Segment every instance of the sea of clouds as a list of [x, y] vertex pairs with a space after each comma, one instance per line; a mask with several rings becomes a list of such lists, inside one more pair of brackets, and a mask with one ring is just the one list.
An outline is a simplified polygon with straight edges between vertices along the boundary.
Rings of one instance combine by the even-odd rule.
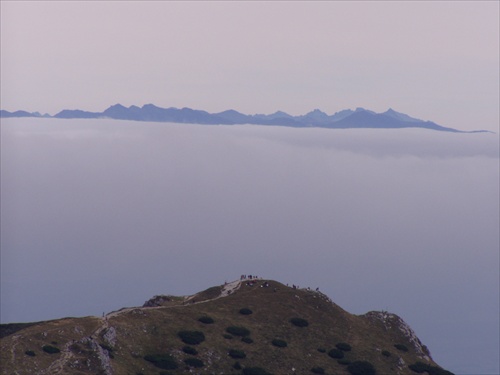
[[388, 310], [401, 316], [415, 331], [440, 365], [456, 373], [499, 373], [499, 135], [488, 133], [467, 134], [439, 132], [419, 129], [381, 130], [372, 129], [340, 130], [243, 125], [217, 126], [102, 120], [1, 119], [1, 319], [3, 323], [44, 320], [70, 316], [98, 315], [127, 306], [137, 306], [156, 294], [188, 295], [249, 273], [304, 287], [318, 288], [351, 313], [361, 314], [371, 310]]

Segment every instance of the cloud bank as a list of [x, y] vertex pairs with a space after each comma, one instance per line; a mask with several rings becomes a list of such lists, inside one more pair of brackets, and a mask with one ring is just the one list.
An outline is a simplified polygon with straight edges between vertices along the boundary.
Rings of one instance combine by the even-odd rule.
[[1, 190], [1, 322], [31, 321], [69, 316], [96, 315], [126, 306], [139, 305], [155, 294], [189, 294], [249, 273], [304, 286], [318, 287], [346, 310], [356, 313], [385, 309], [403, 316], [430, 349], [437, 363], [457, 373], [498, 372], [499, 288], [499, 180], [498, 135], [489, 134], [453, 134], [413, 129], [395, 130], [347, 130], [297, 129], [263, 126], [214, 126], [146, 123], [104, 120], [2, 119]]

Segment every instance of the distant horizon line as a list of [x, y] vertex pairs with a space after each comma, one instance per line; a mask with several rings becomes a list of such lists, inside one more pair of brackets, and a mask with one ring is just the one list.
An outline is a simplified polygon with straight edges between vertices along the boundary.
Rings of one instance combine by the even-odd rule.
[[460, 130], [439, 125], [431, 121], [425, 121], [397, 111], [390, 107], [384, 112], [377, 112], [361, 107], [340, 110], [330, 115], [317, 108], [302, 115], [293, 116], [283, 111], [278, 110], [270, 114], [263, 114], [259, 113], [250, 115], [232, 109], [211, 113], [207, 111], [185, 107], [180, 108], [174, 107], [163, 108], [151, 103], [145, 104], [140, 107], [136, 105], [125, 106], [117, 102], [100, 112], [87, 111], [79, 109], [64, 109], [53, 115], [19, 110], [12, 112], [0, 109], [0, 118], [26, 117], [47, 118], [82, 119], [95, 119], [102, 118], [154, 122], [188, 123], [195, 124], [220, 125], [233, 125], [246, 124], [297, 127], [313, 127], [345, 129], [350, 128], [424, 128], [433, 130], [464, 133], [493, 132], [489, 130]]
[[[53, 117], [59, 113], [65, 110], [69, 110], [73, 111], [80, 110], [85, 112], [98, 113], [102, 113], [97, 111], [91, 111], [83, 110], [79, 108], [64, 108], [52, 115], [48, 112], [40, 111], [41, 110], [33, 111], [27, 111], [22, 109], [18, 109], [11, 111], [4, 109], [0, 108], [0, 111], [5, 112], [13, 113], [21, 111], [34, 114], [37, 113], [43, 116], [47, 115]], [[162, 107], [157, 105], [153, 103], [147, 103], [140, 106], [135, 104], [128, 106], [124, 105], [119, 102], [110, 105], [101, 112], [103, 112], [107, 109], [116, 106], [121, 106], [128, 109], [132, 107], [143, 108], [147, 106], [152, 106], [163, 109], [194, 109], [186, 106], [180, 107], [171, 106], [167, 107]], [[355, 107], [354, 109], [348, 108], [343, 109], [336, 111], [328, 116], [331, 116], [344, 111], [353, 111], [353, 112], [362, 110], [372, 112], [378, 114], [382, 114], [391, 111], [402, 113], [390, 107], [386, 111], [378, 112], [362, 107]], [[208, 110], [200, 109], [195, 109], [201, 111], [213, 114], [222, 113], [228, 111], [233, 111], [250, 116], [261, 115], [265, 115], [265, 112], [256, 112], [252, 114], [247, 114], [238, 110], [230, 108], [219, 112], [209, 112]], [[287, 112], [280, 109], [278, 109], [269, 114], [283, 113], [294, 117], [299, 116], [305, 116], [303, 115], [291, 115]], [[305, 113], [308, 114], [317, 111], [323, 112], [328, 115], [328, 113], [319, 108], [315, 108]]]

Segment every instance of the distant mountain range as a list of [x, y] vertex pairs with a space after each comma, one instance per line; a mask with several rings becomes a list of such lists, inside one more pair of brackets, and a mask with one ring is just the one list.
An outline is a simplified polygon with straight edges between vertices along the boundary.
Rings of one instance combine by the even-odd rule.
[[304, 115], [295, 116], [279, 111], [272, 114], [263, 114], [247, 115], [231, 109], [217, 113], [210, 113], [205, 111], [188, 108], [163, 108], [150, 104], [139, 107], [134, 105], [127, 107], [117, 103], [102, 112], [92, 112], [80, 110], [63, 110], [53, 116], [47, 114], [43, 115], [38, 112], [15, 111], [11, 112], [4, 110], [0, 110], [0, 118], [23, 117], [38, 117], [72, 119], [94, 119], [103, 118], [155, 122], [165, 122], [198, 124], [223, 125], [251, 124], [296, 127], [316, 127], [336, 129], [361, 128], [421, 128], [452, 132], [466, 132], [442, 126], [430, 121], [424, 121], [390, 109], [382, 113], [378, 113], [362, 108], [343, 110], [330, 115], [316, 109]]

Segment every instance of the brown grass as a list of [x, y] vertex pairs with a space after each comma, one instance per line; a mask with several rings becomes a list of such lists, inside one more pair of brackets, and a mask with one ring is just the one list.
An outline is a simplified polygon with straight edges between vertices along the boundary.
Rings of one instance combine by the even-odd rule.
[[[270, 288], [243, 286], [228, 297], [213, 299], [219, 296], [222, 287], [209, 288], [190, 299], [196, 303], [177, 304], [156, 308], [144, 308], [128, 309], [110, 318], [108, 324], [116, 329], [117, 341], [113, 348], [111, 362], [115, 374], [159, 374], [159, 370], [142, 358], [146, 355], [157, 354], [170, 354], [176, 359], [180, 369], [168, 371], [178, 374], [185, 372], [184, 360], [192, 356], [181, 350], [185, 345], [176, 334], [183, 330], [204, 332], [206, 340], [195, 347], [198, 352], [196, 357], [205, 363], [201, 373], [242, 373], [231, 368], [236, 361], [228, 355], [230, 349], [243, 351], [247, 357], [238, 360], [243, 367], [257, 366], [275, 374], [291, 373], [293, 367], [296, 374], [309, 374], [312, 367], [323, 367], [326, 374], [348, 374], [346, 367], [328, 356], [327, 352], [340, 342], [349, 343], [353, 350], [344, 353], [346, 359], [353, 361], [366, 360], [373, 364], [379, 374], [396, 373], [398, 369], [401, 374], [412, 374], [408, 367], [398, 368], [399, 357], [408, 365], [420, 361], [412, 345], [398, 329], [387, 330], [383, 325], [361, 316], [352, 315], [329, 301], [317, 292], [293, 289], [269, 279]], [[96, 318], [81, 318], [49, 322], [26, 328], [2, 339], [2, 370], [2, 374], [9, 374], [16, 370], [21, 374], [35, 373], [35, 369], [47, 368], [58, 354], [50, 356], [41, 352], [41, 346], [57, 340], [61, 347], [70, 340], [79, 340], [98, 328], [102, 321]], [[242, 342], [240, 337], [235, 336], [230, 340], [223, 337], [228, 326], [243, 326], [250, 330], [253, 343], [249, 344]], [[306, 327], [296, 327], [289, 322], [294, 316], [306, 319], [310, 324]], [[206, 314], [216, 321], [212, 324], [203, 324], [197, 320]], [[401, 343], [409, 348], [409, 352], [399, 352], [393, 348], [395, 343]], [[287, 341], [287, 347], [275, 347], [271, 342], [276, 339]], [[92, 372], [79, 372], [67, 365], [62, 373], [75, 374]], [[242, 307], [251, 309], [253, 313], [248, 316], [238, 313]], [[34, 350], [37, 356], [29, 357], [23, 353], [27, 350]], [[8, 346], [15, 343], [15, 355], [13, 359]], [[393, 354], [389, 357], [382, 356], [382, 350], [389, 350]], [[79, 344], [80, 353], [88, 349], [83, 344]], [[326, 353], [319, 352], [318, 348], [326, 348]], [[75, 327], [80, 327], [81, 333], [75, 333]], [[108, 345], [100, 336], [100, 343]], [[89, 352], [81, 355], [93, 355]]]

